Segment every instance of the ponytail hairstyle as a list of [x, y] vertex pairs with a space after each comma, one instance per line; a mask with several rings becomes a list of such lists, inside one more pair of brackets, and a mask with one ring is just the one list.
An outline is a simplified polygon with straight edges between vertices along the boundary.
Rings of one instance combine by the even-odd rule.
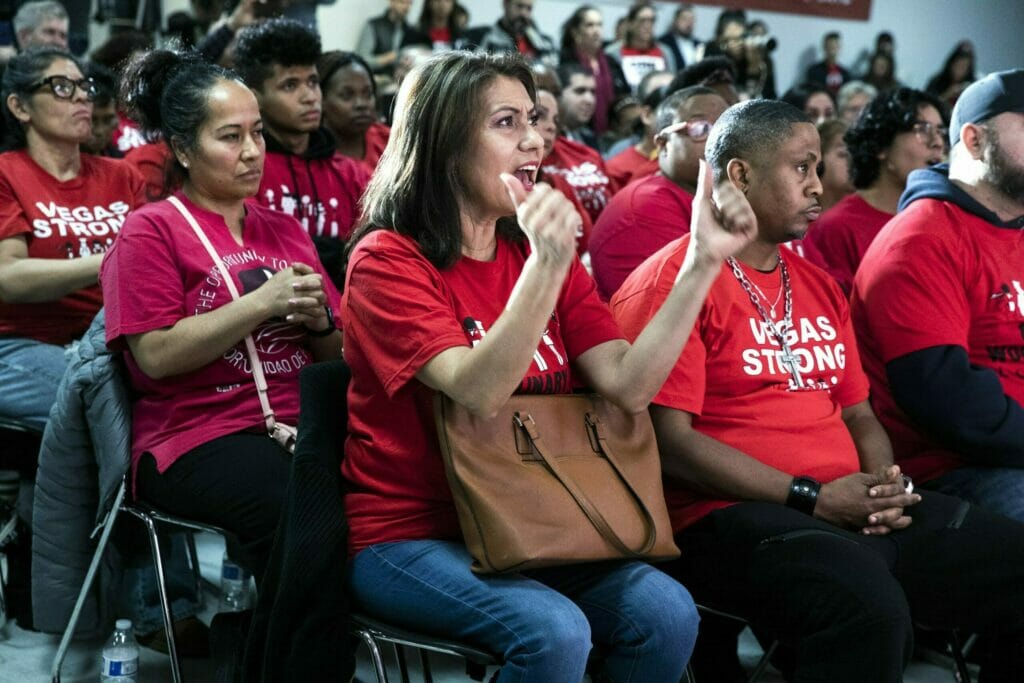
[[25, 148], [27, 142], [24, 123], [16, 118], [7, 103], [8, 98], [13, 94], [20, 100], [26, 100], [36, 91], [34, 87], [42, 77], [43, 73], [58, 59], [63, 59], [74, 63], [85, 76], [86, 68], [83, 62], [63, 48], [48, 46], [30, 49], [15, 56], [9, 61], [3, 75], [0, 98], [2, 98], [3, 114], [9, 134], [9, 140], [4, 150]]
[[205, 61], [196, 53], [160, 49], [137, 55], [126, 65], [121, 84], [121, 97], [131, 118], [139, 124], [148, 140], [155, 141], [162, 139], [172, 148], [171, 162], [165, 174], [165, 189], [178, 186], [188, 175], [188, 171], [173, 153], [175, 144], [190, 151], [196, 149], [198, 132], [209, 114], [207, 103], [210, 90], [221, 80], [242, 81], [231, 71]]

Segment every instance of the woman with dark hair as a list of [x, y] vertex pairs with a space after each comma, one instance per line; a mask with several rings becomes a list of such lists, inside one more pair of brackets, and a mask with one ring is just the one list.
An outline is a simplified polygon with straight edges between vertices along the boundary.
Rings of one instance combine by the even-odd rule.
[[947, 107], [952, 108], [961, 93], [968, 86], [976, 80], [975, 61], [975, 55], [972, 43], [965, 40], [957, 44], [946, 60], [941, 71], [930, 79], [925, 89], [929, 93], [936, 96], [945, 103]]
[[621, 66], [627, 82], [632, 90], [636, 92], [644, 76], [652, 71], [677, 71], [671, 51], [662, 48], [656, 40], [654, 28], [656, 20], [656, 9], [653, 3], [646, 0], [632, 4], [627, 14], [627, 26], [625, 38], [622, 42], [613, 43], [605, 49], [606, 53], [617, 60]]
[[574, 565], [495, 575], [472, 573], [445, 475], [431, 409], [432, 395], [440, 391], [478, 416], [493, 416], [514, 392], [570, 392], [577, 379], [629, 411], [645, 411], [683, 347], [702, 299], [725, 257], [747, 243], [754, 229], [750, 208], [738, 190], [719, 195], [721, 214], [712, 210], [708, 184], [692, 225], [696, 242], [666, 303], [632, 347], [622, 338], [574, 251], [579, 217], [571, 203], [545, 183], [535, 183], [544, 144], [535, 126], [534, 79], [520, 56], [450, 52], [433, 58], [407, 76], [398, 97], [391, 140], [367, 191], [362, 223], [352, 238], [343, 307], [346, 358], [351, 368], [349, 431], [343, 468], [350, 547], [349, 593], [358, 609], [392, 623], [464, 641], [503, 656], [499, 681], [582, 681], [592, 641], [602, 649], [602, 674], [611, 680], [679, 681], [694, 642], [697, 615], [687, 591], [647, 563], [624, 561]]
[[130, 168], [116, 161], [81, 153], [80, 146], [90, 139], [96, 85], [83, 75], [83, 63], [63, 49], [49, 47], [30, 50], [10, 59], [3, 76], [2, 97], [8, 130], [13, 138], [14, 150], [0, 156], [0, 387], [0, 416], [23, 419], [41, 431], [46, 423], [65, 366], [64, 347], [82, 336], [103, 304], [97, 278], [103, 255], [115, 241], [128, 213], [145, 201], [142, 179]]
[[823, 214], [803, 240], [803, 247], [807, 258], [833, 275], [847, 294], [851, 291], [855, 274], [865, 252], [880, 230], [895, 215], [909, 172], [942, 162], [948, 146], [948, 118], [944, 106], [936, 97], [918, 90], [903, 88], [877, 96], [843, 137], [850, 156], [850, 173], [855, 192], [846, 196]]
[[468, 16], [462, 17], [467, 11], [454, 0], [425, 0], [419, 19], [411, 31], [407, 31], [400, 46], [415, 45], [424, 45], [436, 52], [461, 47], [462, 42], [461, 38]]
[[576, 63], [581, 65], [585, 71], [594, 76], [596, 84], [595, 95], [596, 103], [591, 125], [594, 132], [599, 136], [605, 133], [609, 126], [609, 108], [616, 96], [629, 92], [630, 88], [617, 60], [603, 51], [603, 22], [601, 13], [594, 7], [589, 5], [580, 5], [563, 25], [560, 60], [562, 64]]
[[832, 118], [836, 115], [836, 106], [833, 97], [826, 87], [819, 84], [805, 83], [793, 87], [786, 91], [780, 99], [794, 106], [806, 114], [815, 125]]
[[122, 86], [124, 103], [146, 132], [158, 132], [172, 151], [172, 170], [182, 182], [180, 191], [133, 214], [103, 264], [101, 280], [105, 291], [107, 345], [123, 352], [133, 391], [132, 468], [136, 494], [169, 513], [211, 523], [230, 531], [230, 557], [260, 579], [265, 569], [289, 473], [289, 451], [267, 435], [268, 426], [255, 382], [265, 380], [266, 397], [278, 423], [295, 424], [298, 414], [298, 370], [316, 360], [340, 357], [341, 339], [332, 322], [339, 296], [322, 270], [310, 237], [293, 217], [261, 207], [250, 199], [260, 186], [265, 150], [260, 112], [254, 95], [233, 73], [192, 56], [159, 49], [137, 57], [127, 69]]
[[902, 86], [895, 76], [894, 56], [890, 53], [880, 51], [874, 53], [870, 58], [867, 70], [861, 80], [875, 87], [880, 94], [890, 92]]
[[843, 138], [850, 125], [842, 119], [834, 118], [818, 123], [817, 128], [821, 142], [822, 166], [819, 173], [823, 190], [819, 199], [822, 211], [826, 211], [855, 190], [850, 178], [849, 163], [850, 153]]
[[387, 144], [390, 128], [377, 120], [376, 99], [377, 95], [375, 82], [368, 64], [355, 53], [342, 51], [331, 51], [323, 54], [318, 62], [317, 67], [323, 93], [323, 125], [334, 135], [336, 150], [344, 155], [362, 162], [371, 174]]

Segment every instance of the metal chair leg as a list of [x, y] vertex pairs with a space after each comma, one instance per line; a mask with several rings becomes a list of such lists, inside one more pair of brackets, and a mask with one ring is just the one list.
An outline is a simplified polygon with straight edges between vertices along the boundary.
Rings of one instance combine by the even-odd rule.
[[[951, 655], [954, 661], [957, 675], [957, 680], [961, 683], [971, 683], [972, 680], [969, 672], [965, 658], [965, 653], [968, 648], [962, 644], [958, 633], [954, 628], [950, 633], [950, 643]], [[969, 641], [972, 646], [973, 641]]]
[[759, 661], [757, 665], [749, 677], [747, 683], [754, 683], [764, 672], [767, 667], [770, 663], [770, 658], [774, 653], [778, 646], [778, 641], [774, 641]]
[[168, 595], [159, 539], [155, 522], [148, 516], [138, 515], [147, 528], [157, 577], [169, 656], [172, 669], [172, 676], [174, 683], [182, 683], [182, 679], [176, 647], [174, 631], [174, 624]]
[[373, 662], [378, 683], [388, 683], [388, 679], [379, 645], [374, 637], [367, 630], [362, 630], [358, 633], [367, 647], [372, 661]]
[[126, 486], [122, 480], [111, 508], [107, 514], [98, 543], [89, 566], [82, 586], [54, 658], [51, 670], [51, 677], [52, 683], [60, 683], [60, 672], [85, 601], [94, 581], [96, 574], [125, 495]]
[[411, 680], [409, 675], [405, 649], [401, 644], [393, 643], [393, 647], [399, 668], [402, 683], [410, 683]]

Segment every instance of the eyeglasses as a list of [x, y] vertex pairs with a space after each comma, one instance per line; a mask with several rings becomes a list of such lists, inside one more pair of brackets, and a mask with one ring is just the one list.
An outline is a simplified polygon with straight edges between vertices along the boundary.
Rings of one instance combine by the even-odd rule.
[[704, 141], [708, 136], [713, 124], [706, 120], [696, 120], [679, 122], [666, 127], [659, 132], [657, 136], [666, 137], [674, 133], [684, 134], [695, 141]]
[[939, 125], [938, 126], [928, 121], [917, 121], [913, 123], [912, 129], [919, 141], [925, 144], [930, 143], [934, 135], [938, 134], [944, 142], [948, 140], [949, 130], [947, 126]]
[[45, 86], [49, 87], [55, 97], [59, 99], [69, 100], [74, 97], [76, 89], [81, 89], [88, 101], [93, 101], [99, 92], [93, 79], [87, 78], [76, 80], [60, 75], [54, 75], [40, 80], [29, 87], [30, 92], [36, 92]]

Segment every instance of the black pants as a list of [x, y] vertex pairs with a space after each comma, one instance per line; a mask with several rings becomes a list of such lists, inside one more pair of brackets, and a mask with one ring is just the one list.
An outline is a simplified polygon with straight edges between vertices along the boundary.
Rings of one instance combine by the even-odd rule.
[[138, 465], [137, 488], [139, 497], [169, 513], [219, 526], [231, 534], [228, 551], [233, 560], [251, 572], [259, 585], [265, 571], [283, 503], [290, 472], [289, 454], [267, 435], [254, 433], [236, 433], [208, 442], [183, 455], [161, 475], [151, 454], [144, 454]]
[[909, 528], [884, 536], [866, 536], [846, 531], [786, 507], [768, 503], [741, 503], [714, 512], [676, 536], [682, 558], [659, 566], [686, 585], [697, 602], [745, 617], [758, 632], [778, 639], [796, 653], [792, 680], [803, 682], [899, 682], [912, 653], [913, 623], [932, 628], [959, 628], [996, 637], [996, 657], [983, 667], [981, 681], [1019, 681], [1024, 661], [1024, 524], [981, 510], [955, 498], [925, 491], [921, 502], [906, 511], [914, 520]]

